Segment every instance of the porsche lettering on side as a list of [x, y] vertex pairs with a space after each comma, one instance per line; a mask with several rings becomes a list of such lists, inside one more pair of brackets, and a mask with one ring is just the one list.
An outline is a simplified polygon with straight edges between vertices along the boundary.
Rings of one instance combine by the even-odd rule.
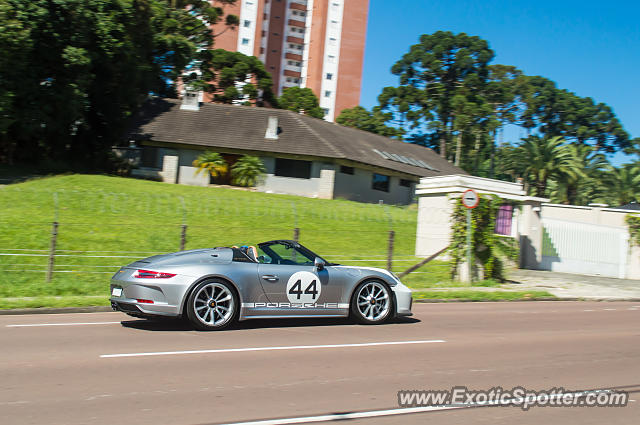
[[186, 317], [198, 330], [221, 330], [235, 321], [255, 318], [350, 317], [363, 324], [379, 324], [393, 317], [411, 315], [412, 293], [395, 275], [383, 269], [346, 266], [330, 263], [295, 241], [287, 240], [274, 240], [251, 246], [200, 249], [155, 256], [140, 260], [123, 267], [111, 278], [111, 308], [136, 317]]

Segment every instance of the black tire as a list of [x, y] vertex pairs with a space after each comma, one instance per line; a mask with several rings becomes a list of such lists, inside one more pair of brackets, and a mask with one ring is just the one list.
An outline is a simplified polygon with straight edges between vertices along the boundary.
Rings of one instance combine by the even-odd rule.
[[[394, 300], [392, 292], [387, 284], [379, 280], [368, 280], [359, 284], [353, 293], [350, 305], [350, 311], [352, 319], [358, 323], [371, 325], [384, 323], [394, 316]], [[368, 287], [374, 289], [374, 291], [367, 291]], [[384, 299], [385, 304], [381, 303]], [[372, 302], [371, 298], [375, 299]]]
[[196, 329], [205, 331], [220, 330], [224, 329], [236, 321], [240, 308], [237, 294], [233, 286], [222, 279], [212, 278], [204, 281], [198, 284], [189, 295], [186, 307], [187, 317], [191, 323]]

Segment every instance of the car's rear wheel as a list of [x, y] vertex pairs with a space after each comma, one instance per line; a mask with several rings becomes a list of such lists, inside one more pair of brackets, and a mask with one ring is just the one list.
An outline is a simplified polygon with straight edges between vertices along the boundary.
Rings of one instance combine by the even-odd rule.
[[187, 315], [192, 324], [198, 329], [203, 330], [220, 330], [225, 328], [231, 324], [235, 319], [238, 311], [238, 298], [230, 284], [220, 279], [209, 279], [198, 284], [189, 297], [187, 304]]
[[392, 316], [393, 302], [390, 289], [385, 283], [375, 280], [370, 280], [362, 283], [355, 289], [351, 302], [351, 309], [352, 317], [358, 322], [364, 324], [376, 324], [383, 323]]

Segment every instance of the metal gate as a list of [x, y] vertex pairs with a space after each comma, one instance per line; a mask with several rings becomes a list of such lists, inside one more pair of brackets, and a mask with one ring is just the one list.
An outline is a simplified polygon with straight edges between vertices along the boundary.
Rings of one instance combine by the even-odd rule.
[[544, 270], [621, 278], [625, 277], [628, 243], [628, 234], [625, 228], [592, 224], [578, 223], [555, 219], [543, 218], [542, 257], [541, 268]]

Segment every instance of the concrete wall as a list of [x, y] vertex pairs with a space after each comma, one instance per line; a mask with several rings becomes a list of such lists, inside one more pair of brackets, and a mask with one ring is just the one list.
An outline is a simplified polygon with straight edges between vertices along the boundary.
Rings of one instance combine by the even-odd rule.
[[517, 237], [520, 247], [520, 267], [530, 269], [538, 269], [542, 260], [542, 226], [540, 208], [540, 202], [529, 202], [525, 201], [520, 208], [517, 232]]
[[[627, 225], [625, 221], [626, 216], [633, 211], [608, 208], [575, 206], [552, 204], [543, 204], [541, 208], [541, 215], [543, 219], [556, 220], [566, 222], [570, 224], [582, 224], [596, 226], [604, 230], [605, 233], [614, 233], [622, 235], [622, 239], [627, 241], [626, 263], [623, 270], [618, 277], [623, 277], [629, 279], [640, 279], [640, 247], [631, 245], [630, 238]], [[593, 259], [594, 262], [600, 259]], [[579, 270], [574, 272], [578, 274]]]
[[257, 186], [258, 191], [272, 193], [277, 193], [329, 199], [333, 197], [333, 186], [332, 179], [334, 175], [335, 168], [334, 164], [313, 161], [311, 165], [311, 179], [275, 176], [275, 157], [261, 157], [267, 171], [266, 175], [262, 182]]
[[196, 173], [198, 168], [190, 166], [179, 166], [179, 171], [178, 184], [190, 185], [208, 187], [210, 180], [210, 175], [205, 171], [201, 171], [200, 173]]
[[358, 168], [354, 168], [354, 175], [340, 173], [340, 166], [336, 166], [335, 178], [334, 197], [363, 202], [372, 203], [376, 203], [381, 200], [386, 204], [399, 204], [403, 205], [408, 204], [412, 201], [414, 192], [413, 187], [408, 187], [400, 186], [400, 178], [392, 176], [390, 179], [389, 192], [386, 192], [372, 189], [373, 171]]
[[[340, 173], [340, 165], [328, 162], [312, 161], [310, 179], [275, 176], [275, 157], [263, 156], [261, 158], [267, 171], [266, 175], [256, 188], [262, 192], [288, 194], [327, 199], [340, 198], [362, 202], [377, 203], [381, 201], [386, 204], [403, 205], [411, 203], [413, 199], [415, 183], [408, 187], [400, 185], [400, 177], [390, 176], [389, 192], [380, 191], [372, 189], [373, 171], [360, 168], [354, 168], [354, 175]], [[194, 180], [191, 169], [193, 161], [204, 151], [195, 149], [180, 149], [158, 148], [156, 166], [160, 169], [164, 169], [159, 174], [163, 176], [163, 181], [205, 186], [204, 181], [200, 176]], [[189, 173], [184, 179], [182, 173]]]
[[430, 195], [419, 197], [418, 204], [418, 215], [416, 241], [416, 256], [427, 257], [436, 253], [449, 245], [452, 231], [451, 226], [451, 216], [453, 212], [453, 204], [446, 194]]

